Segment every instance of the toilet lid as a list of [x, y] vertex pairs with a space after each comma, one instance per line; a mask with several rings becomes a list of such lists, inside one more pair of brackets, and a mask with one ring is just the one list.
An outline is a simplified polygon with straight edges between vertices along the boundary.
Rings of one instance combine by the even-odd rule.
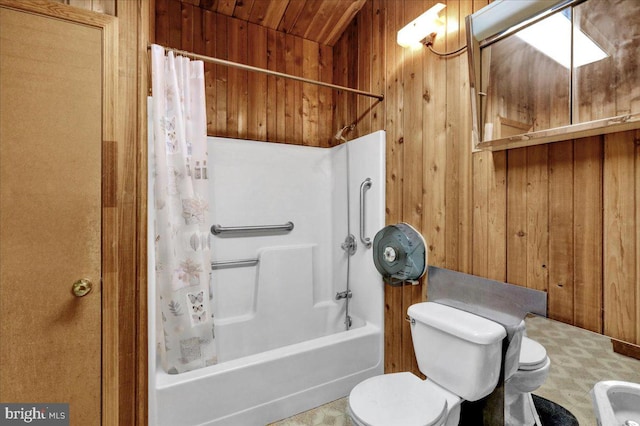
[[447, 414], [447, 402], [443, 393], [438, 391], [438, 387], [417, 377], [411, 373], [405, 372], [373, 377], [362, 382], [353, 389], [349, 396], [349, 407], [352, 415], [363, 424], [374, 426], [426, 426], [437, 425]]
[[539, 343], [525, 336], [522, 338], [519, 362], [519, 370], [530, 370], [537, 369], [540, 365], [544, 363], [547, 357], [546, 349]]

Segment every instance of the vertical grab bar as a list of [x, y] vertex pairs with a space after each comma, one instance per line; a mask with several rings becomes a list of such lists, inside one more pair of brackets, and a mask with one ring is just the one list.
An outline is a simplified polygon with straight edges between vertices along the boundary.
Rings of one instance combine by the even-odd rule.
[[365, 210], [365, 191], [372, 186], [372, 182], [371, 178], [367, 178], [360, 184], [360, 237], [361, 241], [365, 246], [367, 248], [371, 248], [372, 242], [370, 238], [364, 236], [365, 232], [365, 217], [366, 219]]

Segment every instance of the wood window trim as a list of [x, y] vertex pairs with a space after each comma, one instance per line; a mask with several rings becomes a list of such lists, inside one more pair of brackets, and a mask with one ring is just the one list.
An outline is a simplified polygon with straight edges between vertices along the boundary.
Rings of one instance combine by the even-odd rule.
[[476, 143], [475, 149], [494, 151], [525, 147], [555, 142], [621, 132], [631, 130], [640, 129], [640, 113], [625, 115], [616, 117], [606, 118], [598, 120], [539, 131], [525, 132], [519, 135], [498, 138], [493, 140]]

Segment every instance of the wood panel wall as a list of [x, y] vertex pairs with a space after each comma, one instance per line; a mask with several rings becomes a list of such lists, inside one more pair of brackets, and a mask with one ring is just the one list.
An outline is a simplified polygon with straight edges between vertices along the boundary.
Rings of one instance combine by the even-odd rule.
[[[207, 128], [209, 135], [225, 137], [316, 146], [330, 146], [335, 130], [332, 125], [333, 104], [332, 91], [326, 88], [294, 81], [207, 63], [205, 67], [206, 80]], [[165, 46], [321, 81], [332, 82], [333, 51], [331, 47], [225, 15], [178, 0], [155, 0], [155, 42]]]
[[[350, 94], [309, 87], [272, 77], [259, 78], [219, 66], [207, 66], [208, 134], [318, 146], [331, 146], [337, 129], [354, 124], [353, 130], [345, 133], [348, 139], [382, 129], [387, 131], [386, 223], [411, 222], [427, 239], [429, 263], [435, 265], [549, 292], [549, 317], [640, 344], [640, 208], [640, 135], [634, 131], [493, 153], [471, 153], [469, 91], [466, 53], [444, 60], [425, 49], [412, 52], [396, 44], [396, 31], [435, 3], [431, 0], [368, 0], [337, 43], [331, 48], [171, 0], [156, 0], [156, 42], [166, 45], [323, 80], [386, 95], [382, 102]], [[385, 297], [385, 371], [417, 371], [408, 324], [403, 319], [409, 305], [426, 299], [428, 288], [424, 285], [395, 288], [387, 287]], [[487, 4], [489, 0], [447, 0], [447, 31], [436, 39], [435, 50], [451, 51], [465, 43], [464, 17]]]
[[[639, 216], [640, 137], [637, 131], [567, 141], [494, 153], [486, 152], [471, 153], [470, 113], [466, 54], [444, 60], [425, 49], [415, 52], [400, 48], [395, 41], [396, 31], [435, 3], [430, 0], [369, 0], [334, 48], [334, 83], [370, 90], [382, 86], [385, 96], [384, 103], [350, 99], [350, 95], [336, 94], [335, 127], [357, 122], [353, 136], [383, 129], [387, 131], [387, 223], [410, 222], [427, 238], [429, 264], [547, 291], [550, 317], [634, 343], [640, 343], [640, 222]], [[424, 300], [428, 291], [427, 285], [385, 289], [385, 371], [417, 370], [405, 313], [410, 304]], [[452, 51], [465, 42], [464, 17], [487, 4], [485, 0], [447, 0], [447, 32], [436, 40], [435, 48], [440, 51]]]
[[[445, 60], [423, 50], [414, 51], [402, 49], [396, 42], [396, 32], [436, 2], [420, 0], [385, 1], [373, 0], [367, 2], [343, 37], [334, 46], [334, 83], [369, 89], [380, 86], [386, 95], [383, 104], [361, 99], [356, 102], [343, 99], [345, 95], [337, 94], [335, 122], [337, 127], [355, 122], [354, 137], [382, 129], [387, 131], [387, 196], [386, 223], [407, 222], [419, 229], [426, 239], [429, 264], [471, 273], [475, 253], [479, 253], [473, 245], [473, 218], [478, 209], [473, 206], [473, 162], [470, 139], [470, 115], [466, 56], [462, 55]], [[387, 288], [385, 292], [385, 368], [387, 372], [417, 370], [408, 323], [403, 320], [408, 306], [426, 298], [426, 285]], [[464, 17], [487, 2], [449, 1], [445, 10], [449, 24], [444, 34], [437, 38], [434, 48], [440, 51], [454, 50], [465, 43]], [[484, 207], [490, 204], [497, 214], [505, 211], [495, 206], [496, 200], [485, 197]], [[358, 63], [358, 73], [348, 72], [353, 63]], [[483, 156], [489, 171], [491, 157]], [[496, 270], [492, 278], [503, 279]], [[490, 255], [492, 262], [501, 263]]]

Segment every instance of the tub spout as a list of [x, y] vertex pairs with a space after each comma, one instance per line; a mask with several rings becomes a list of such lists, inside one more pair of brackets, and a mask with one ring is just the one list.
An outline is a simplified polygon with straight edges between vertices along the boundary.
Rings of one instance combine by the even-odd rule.
[[347, 315], [344, 322], [346, 326], [347, 330], [352, 326], [352, 320], [351, 316]]
[[336, 293], [335, 299], [338, 300], [349, 298], [352, 298], [352, 292], [349, 290], [345, 291]]

